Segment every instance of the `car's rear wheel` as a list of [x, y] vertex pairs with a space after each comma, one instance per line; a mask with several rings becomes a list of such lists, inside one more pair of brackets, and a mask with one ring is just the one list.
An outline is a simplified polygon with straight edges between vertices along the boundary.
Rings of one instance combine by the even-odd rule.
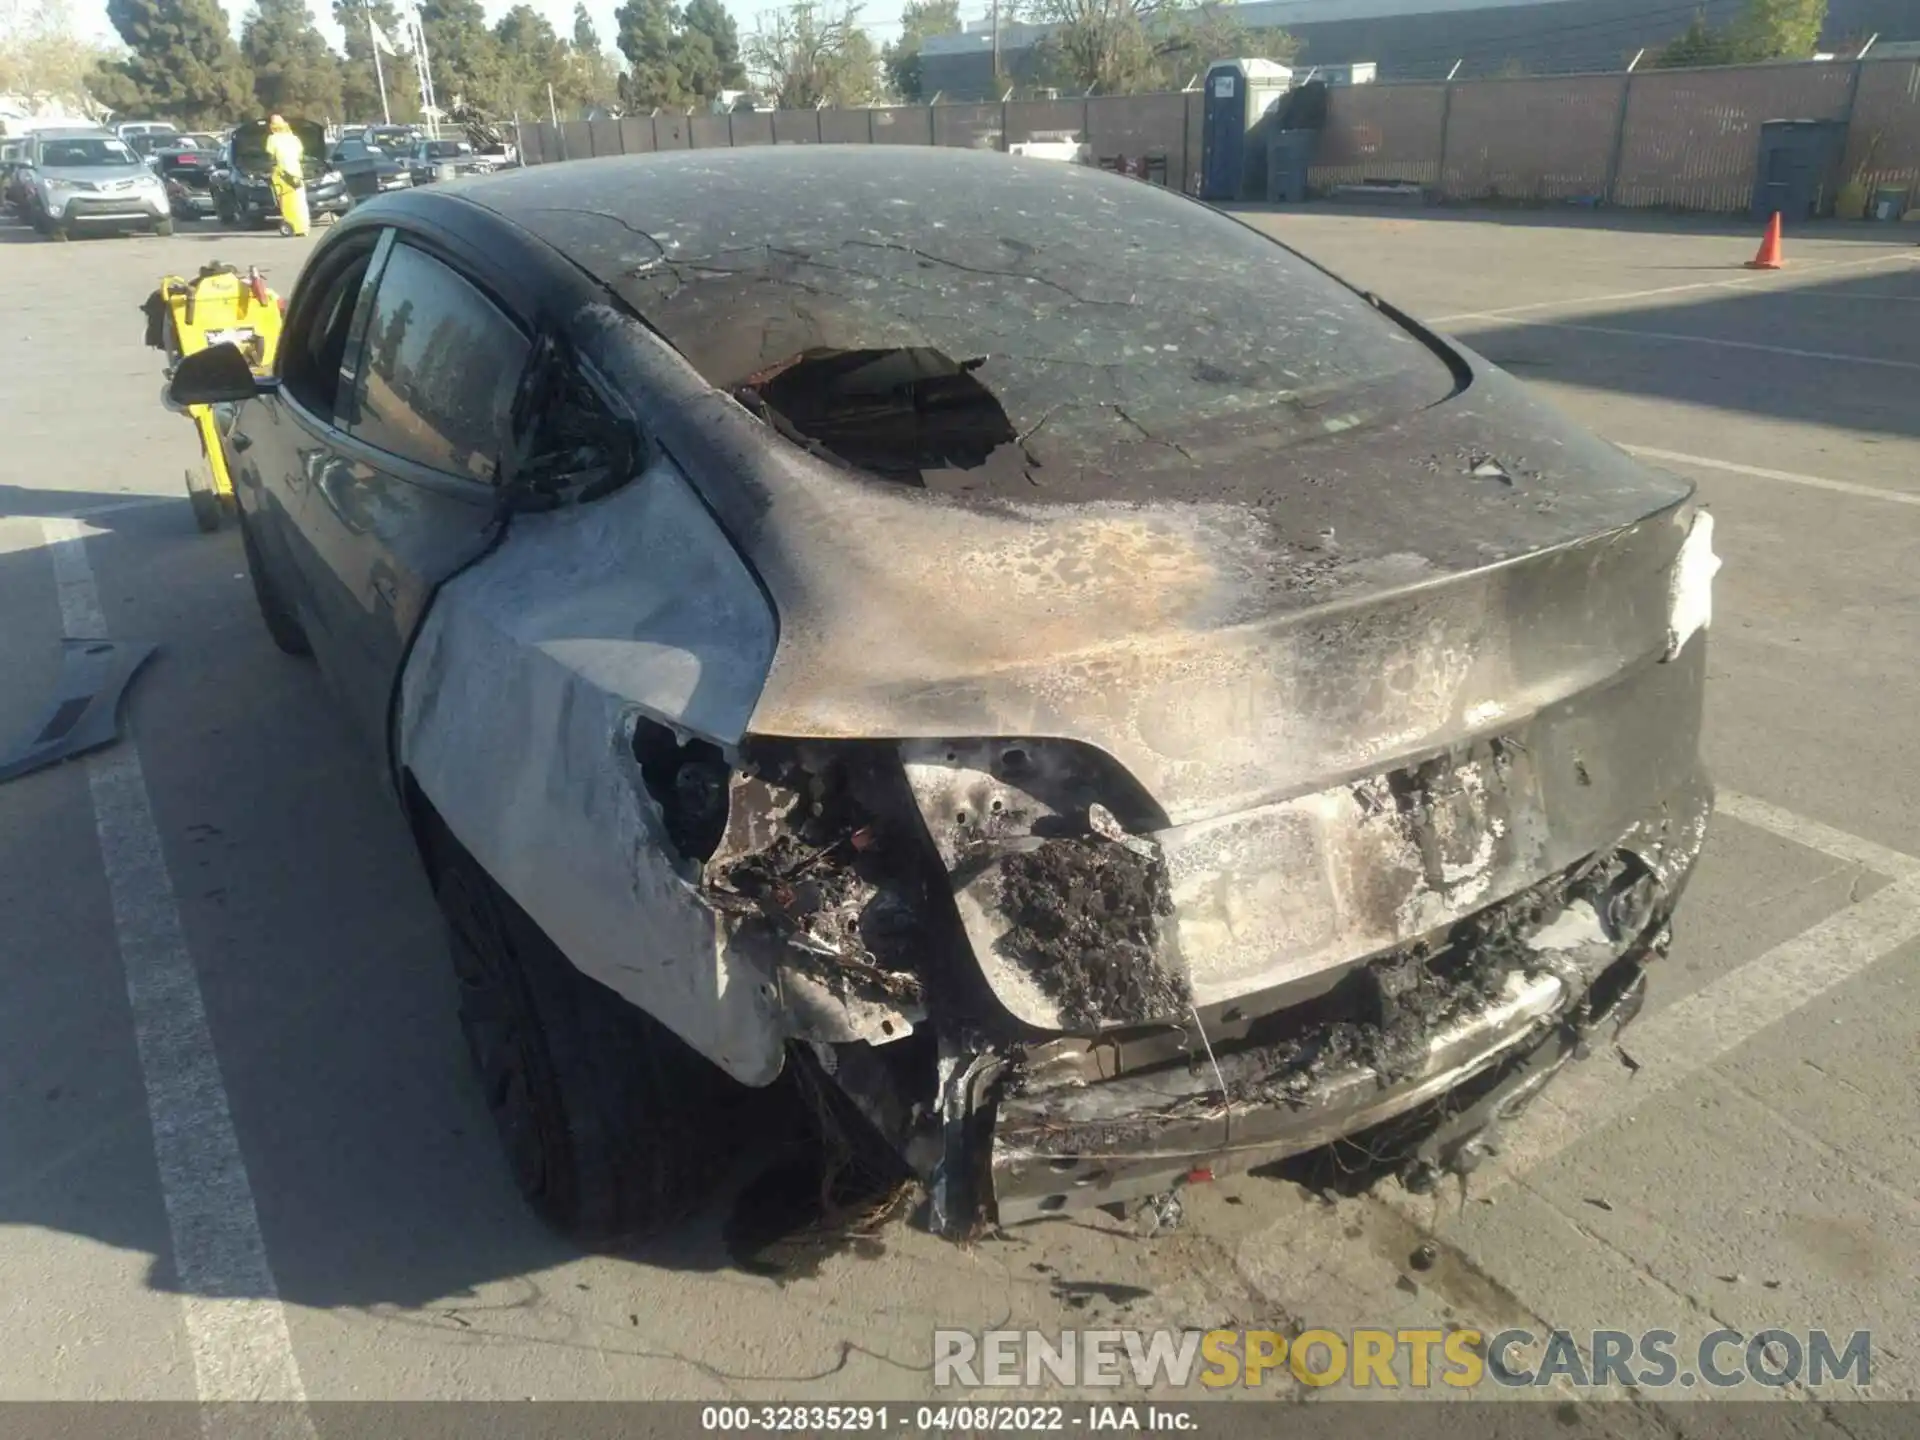
[[175, 232], [175, 221], [169, 216], [154, 223], [154, 233], [161, 237], [171, 237]]
[[578, 971], [441, 826], [431, 862], [460, 990], [459, 1017], [515, 1183], [537, 1214], [576, 1243], [601, 1249], [658, 1232], [684, 1218], [709, 1194], [722, 1164], [722, 1149], [712, 1141], [715, 1113], [742, 1089], [645, 1013]]
[[[279, 649], [290, 655], [305, 656], [311, 653], [310, 642], [295, 612], [285, 599], [267, 568], [244, 512], [239, 512], [239, 525], [250, 579], [258, 608], [270, 637]], [[214, 525], [218, 523], [218, 508], [214, 512]], [[200, 514], [196, 503], [196, 520]]]

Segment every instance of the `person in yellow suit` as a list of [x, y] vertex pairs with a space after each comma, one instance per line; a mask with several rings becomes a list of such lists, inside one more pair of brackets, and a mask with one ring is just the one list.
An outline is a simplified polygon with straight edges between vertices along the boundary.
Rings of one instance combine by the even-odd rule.
[[282, 234], [304, 236], [309, 232], [309, 217], [304, 174], [304, 146], [281, 115], [270, 116], [267, 149], [273, 165], [270, 184], [282, 218]]

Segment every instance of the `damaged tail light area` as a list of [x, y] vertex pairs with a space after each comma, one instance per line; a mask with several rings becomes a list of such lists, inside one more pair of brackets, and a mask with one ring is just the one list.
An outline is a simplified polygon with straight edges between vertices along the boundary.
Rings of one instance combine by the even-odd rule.
[[[1199, 904], [1174, 826], [1117, 762], [1093, 747], [1052, 739], [789, 741], [751, 738], [731, 753], [643, 721], [633, 732], [634, 758], [685, 876], [717, 918], [724, 943], [770, 978], [782, 1029], [927, 1182], [934, 1226], [949, 1231], [1170, 1189], [1218, 1155], [1306, 1150], [1435, 1100], [1473, 1074], [1617, 1012], [1622, 995], [1637, 995], [1641, 961], [1662, 946], [1666, 918], [1705, 825], [1664, 821], [1516, 889], [1486, 871], [1444, 905], [1417, 907], [1420, 931], [1383, 950], [1360, 948], [1274, 984], [1196, 987], [1213, 955], [1181, 951], [1215, 930], [1181, 926]], [[1425, 798], [1354, 822], [1392, 829], [1409, 855], [1446, 882], [1452, 845], [1485, 848], [1472, 834], [1453, 836]], [[1422, 765], [1357, 785], [1360, 790], [1437, 792], [1478, 761], [1464, 751], [1456, 766]]]

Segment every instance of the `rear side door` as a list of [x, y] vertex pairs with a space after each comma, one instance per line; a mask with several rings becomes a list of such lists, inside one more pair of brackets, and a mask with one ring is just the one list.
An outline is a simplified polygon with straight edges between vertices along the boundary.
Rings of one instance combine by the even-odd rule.
[[403, 235], [386, 241], [358, 331], [339, 422], [344, 431], [317, 472], [296, 520], [310, 572], [318, 626], [309, 634], [324, 668], [377, 754], [386, 758], [390, 704], [409, 642], [436, 586], [484, 552], [498, 534], [496, 477], [510, 440], [512, 405], [530, 353], [529, 331], [473, 280]]
[[[352, 392], [352, 366], [371, 293], [371, 275], [383, 241], [377, 231], [342, 237], [322, 251], [294, 290], [274, 362], [278, 388], [240, 407], [227, 441], [231, 473], [252, 544], [274, 585], [305, 618], [315, 610], [308, 563], [298, 523], [315, 477], [331, 464], [343, 438], [341, 404]], [[315, 622], [305, 620], [311, 639]]]

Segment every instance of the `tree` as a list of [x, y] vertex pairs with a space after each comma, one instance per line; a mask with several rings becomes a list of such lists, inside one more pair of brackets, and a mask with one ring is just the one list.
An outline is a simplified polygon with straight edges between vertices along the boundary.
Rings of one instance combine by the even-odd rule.
[[501, 79], [495, 102], [501, 113], [544, 112], [548, 85], [554, 88], [556, 102], [564, 95], [571, 110], [575, 97], [569, 92], [574, 73], [569, 48], [545, 18], [526, 3], [517, 4], [497, 23], [494, 33], [500, 49]]
[[962, 29], [958, 0], [908, 0], [902, 14], [900, 38], [883, 48], [882, 57], [890, 91], [904, 100], [916, 102], [924, 100], [920, 54], [925, 41], [930, 36], [958, 33]]
[[253, 70], [254, 93], [262, 110], [307, 119], [338, 118], [342, 113], [342, 78], [339, 60], [320, 35], [303, 0], [260, 0], [243, 25], [240, 50]]
[[1808, 58], [1814, 53], [1827, 13], [1827, 0], [1749, 0], [1743, 14], [1730, 25], [1717, 29], [1707, 25], [1703, 16], [1697, 13], [1686, 31], [1660, 51], [1651, 64], [1664, 68], [1698, 67], [1760, 62], [1773, 59]]
[[500, 44], [487, 24], [481, 0], [423, 0], [419, 8], [436, 100], [442, 110], [451, 110], [459, 100], [497, 110], [511, 108], [510, 100], [503, 106], [504, 70]]
[[571, 106], [591, 109], [618, 108], [619, 78], [618, 72], [602, 47], [598, 34], [584, 3], [577, 3], [574, 12], [572, 46], [569, 57], [571, 74], [565, 91]]
[[814, 0], [801, 0], [784, 8], [761, 16], [758, 27], [745, 46], [748, 69], [764, 82], [764, 90], [783, 109], [808, 109], [823, 104], [846, 107], [869, 104], [879, 96], [879, 57], [870, 37], [858, 24], [858, 8], [850, 4], [831, 12]]
[[631, 68], [622, 81], [622, 99], [631, 107], [645, 111], [658, 107], [683, 107], [688, 97], [680, 72], [675, 42], [674, 13], [668, 0], [625, 0], [615, 13], [618, 31], [616, 44]]
[[47, 101], [70, 112], [86, 113], [91, 102], [89, 83], [94, 72], [111, 56], [105, 46], [80, 38], [74, 31], [65, 5], [58, 0], [47, 0], [30, 11], [17, 3], [0, 11], [0, 93]]
[[716, 97], [722, 90], [742, 87], [745, 82], [737, 26], [719, 0], [693, 0], [683, 9], [675, 10], [669, 0], [626, 0], [616, 12], [618, 48], [629, 62], [630, 72], [622, 81], [622, 98], [634, 108], [649, 109], [658, 106], [677, 108]]
[[746, 73], [741, 58], [741, 46], [737, 25], [720, 0], [689, 0], [678, 17], [682, 75], [689, 90], [696, 95], [709, 98], [723, 89], [740, 89], [746, 85]]
[[1660, 50], [1649, 63], [1653, 68], [1685, 68], [1731, 64], [1737, 59], [1737, 48], [1727, 32], [1708, 26], [1703, 16], [1697, 13], [1684, 33]]
[[1241, 19], [1232, 0], [1163, 12], [1157, 31], [1159, 37], [1150, 88], [1176, 91], [1204, 72], [1209, 64], [1221, 58], [1258, 58], [1291, 63], [1302, 48], [1298, 39], [1281, 28], [1250, 28]]
[[[397, 12], [388, 0], [332, 0], [332, 13], [343, 34], [345, 58], [341, 65], [342, 85], [341, 113], [344, 119], [366, 122], [384, 120], [389, 113], [396, 124], [419, 118], [419, 99], [411, 55], [405, 52], [406, 37]], [[397, 54], [382, 53], [376, 74], [373, 43], [368, 25], [369, 17]], [[382, 110], [381, 84], [384, 77], [387, 108]]]
[[1194, 73], [1222, 56], [1288, 60], [1298, 51], [1298, 41], [1283, 30], [1251, 29], [1241, 22], [1231, 2], [1185, 7], [1172, 0], [1034, 0], [1033, 20], [1054, 27], [1040, 46], [1039, 68], [1063, 88], [1108, 95], [1181, 88]]
[[218, 0], [108, 0], [108, 17], [130, 52], [125, 57], [105, 62], [91, 81], [98, 99], [118, 112], [166, 119], [191, 129], [217, 128], [257, 111], [251, 74], [229, 30], [227, 17]]
[[1810, 58], [1815, 51], [1827, 14], [1828, 0], [1748, 0], [1745, 13], [1733, 27], [1742, 58], [1749, 61]]

